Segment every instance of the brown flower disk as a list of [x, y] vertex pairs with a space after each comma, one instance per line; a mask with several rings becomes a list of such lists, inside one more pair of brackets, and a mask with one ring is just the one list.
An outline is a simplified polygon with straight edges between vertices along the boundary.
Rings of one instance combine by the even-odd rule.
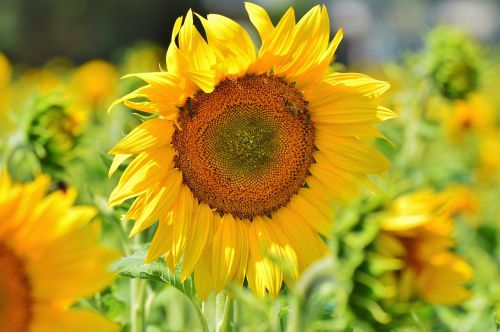
[[274, 211], [287, 204], [292, 196], [304, 185], [313, 156], [314, 148], [314, 127], [310, 120], [307, 104], [297, 89], [279, 77], [263, 74], [265, 75], [249, 75], [236, 79], [227, 79], [221, 82], [212, 93], [197, 92], [182, 108], [178, 120], [181, 129], [176, 129], [172, 142], [178, 153], [176, 160], [177, 167], [182, 171], [185, 183], [199, 201], [207, 204], [221, 213], [230, 213], [237, 217], [251, 220], [256, 215], [270, 215]]

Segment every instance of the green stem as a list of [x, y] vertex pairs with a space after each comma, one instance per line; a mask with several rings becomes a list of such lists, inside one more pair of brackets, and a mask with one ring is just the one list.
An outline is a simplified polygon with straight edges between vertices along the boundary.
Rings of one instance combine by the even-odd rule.
[[195, 300], [191, 299], [191, 302], [195, 310], [195, 312], [200, 322], [201, 327], [203, 332], [209, 332], [209, 330], [207, 322], [200, 307], [200, 306]]
[[136, 278], [131, 280], [131, 310], [130, 314], [131, 328], [131, 332], [144, 332], [144, 316], [145, 294], [146, 280]]
[[297, 332], [302, 331], [301, 313], [301, 309], [302, 303], [301, 296], [298, 294], [292, 294], [290, 300], [290, 308], [286, 326], [286, 332]]
[[[146, 293], [147, 281], [143, 279], [138, 278], [134, 278], [130, 280], [130, 292], [131, 296], [130, 311], [130, 318], [131, 332], [143, 332], [145, 329], [145, 318], [144, 320]], [[141, 234], [139, 234], [134, 237], [134, 246], [138, 246], [142, 240]]]
[[216, 298], [216, 332], [224, 332], [231, 331], [231, 319], [232, 313], [233, 299], [229, 297], [226, 291], [221, 291]]

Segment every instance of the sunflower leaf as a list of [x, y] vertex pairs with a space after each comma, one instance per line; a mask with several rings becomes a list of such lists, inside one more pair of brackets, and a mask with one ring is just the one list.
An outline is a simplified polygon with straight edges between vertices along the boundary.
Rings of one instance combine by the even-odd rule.
[[142, 249], [130, 255], [121, 259], [112, 265], [112, 269], [120, 275], [129, 278], [139, 278], [164, 283], [176, 288], [192, 300], [196, 298], [196, 293], [192, 279], [188, 278], [183, 282], [181, 282], [180, 275], [180, 270], [173, 272], [169, 269], [162, 257], [150, 264], [144, 264], [147, 253], [147, 249]]

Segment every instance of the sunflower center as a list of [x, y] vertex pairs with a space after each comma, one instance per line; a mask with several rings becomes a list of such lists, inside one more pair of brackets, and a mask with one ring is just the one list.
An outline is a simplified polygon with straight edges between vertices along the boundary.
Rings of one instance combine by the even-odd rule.
[[266, 168], [271, 163], [278, 144], [277, 128], [264, 117], [260, 115], [257, 109], [239, 109], [235, 106], [225, 121], [212, 129], [213, 140], [210, 145], [214, 157], [217, 161], [220, 167], [230, 172], [244, 176], [253, 176]]
[[230, 213], [237, 217], [250, 220], [257, 215], [269, 215], [289, 202], [291, 198], [305, 183], [314, 150], [314, 127], [310, 120], [307, 103], [296, 88], [280, 78], [269, 75], [247, 75], [237, 79], [226, 79], [217, 86], [212, 93], [197, 92], [193, 97], [188, 99], [181, 111], [178, 120], [181, 130], [177, 129], [174, 134], [172, 142], [178, 153], [176, 160], [177, 167], [182, 171], [185, 183], [200, 202], [206, 203], [220, 213]]
[[0, 243], [0, 323], [0, 332], [15, 331], [23, 332], [28, 331], [31, 314], [31, 301], [29, 284], [22, 263], [16, 255], [7, 247]]

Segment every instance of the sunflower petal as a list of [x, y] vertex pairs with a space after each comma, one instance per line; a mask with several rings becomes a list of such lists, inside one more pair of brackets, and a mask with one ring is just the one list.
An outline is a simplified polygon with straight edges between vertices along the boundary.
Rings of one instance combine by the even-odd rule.
[[135, 128], [109, 151], [110, 154], [137, 154], [153, 147], [161, 147], [169, 144], [175, 128], [171, 121], [160, 119], [152, 119], [143, 123]]
[[213, 236], [212, 224], [213, 222], [213, 213], [208, 205], [201, 203], [195, 203], [195, 206], [190, 228], [188, 230], [188, 236], [186, 242], [186, 247], [182, 270], [182, 280], [186, 279], [193, 270], [206, 247], [208, 240], [208, 238]]
[[238, 251], [239, 247], [239, 232], [237, 232], [234, 217], [229, 214], [225, 214], [222, 218], [220, 225], [214, 236], [212, 244], [212, 273], [215, 289], [217, 292], [226, 286], [231, 277], [234, 275], [236, 268], [237, 260], [240, 254]]

